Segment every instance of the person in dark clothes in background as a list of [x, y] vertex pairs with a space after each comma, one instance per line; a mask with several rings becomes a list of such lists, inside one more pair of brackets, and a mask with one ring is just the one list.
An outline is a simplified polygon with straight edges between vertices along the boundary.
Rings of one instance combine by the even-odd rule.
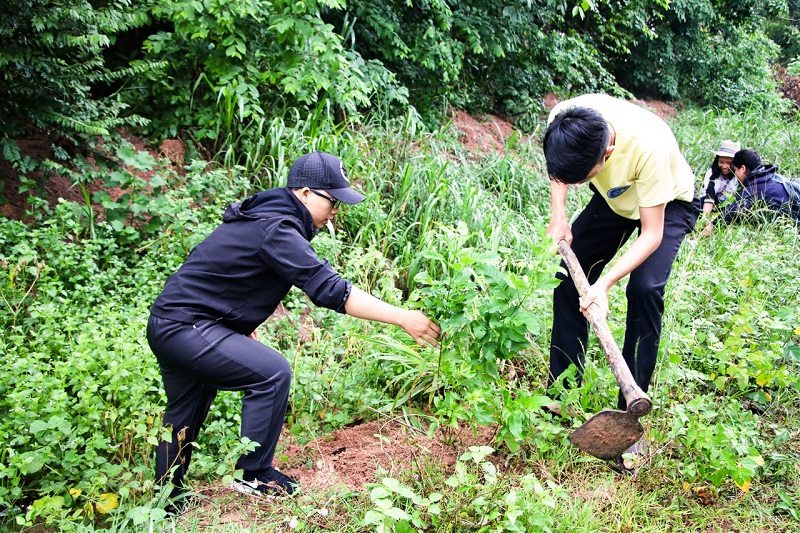
[[724, 140], [717, 151], [713, 152], [715, 156], [711, 166], [705, 175], [703, 187], [703, 195], [699, 198], [702, 206], [702, 213], [706, 215], [710, 214], [716, 206], [722, 205], [726, 200], [734, 194], [739, 186], [739, 182], [734, 175], [731, 166], [731, 162], [734, 155], [740, 148], [740, 143], [728, 140]]
[[706, 224], [701, 234], [704, 238], [709, 236], [714, 226], [752, 220], [759, 222], [778, 216], [787, 216], [798, 222], [798, 206], [793, 202], [785, 184], [790, 180], [778, 173], [777, 168], [773, 165], [763, 165], [760, 155], [753, 150], [739, 150], [733, 157], [731, 165], [734, 174], [741, 184], [741, 188], [737, 191], [732, 202], [727, 205], [721, 215]]
[[352, 189], [342, 161], [329, 153], [313, 152], [298, 158], [291, 166], [286, 187], [263, 191], [227, 207], [222, 224], [192, 250], [184, 264], [168, 280], [152, 306], [147, 328], [147, 340], [159, 364], [168, 403], [162, 422], [172, 430], [172, 442], [160, 441], [156, 453], [155, 475], [157, 483], [174, 485], [170, 498], [180, 506], [185, 505], [184, 478], [190, 462], [192, 448], [218, 390], [243, 391], [241, 434], [257, 444], [255, 450], [240, 457], [235, 467], [244, 473], [234, 483], [234, 489], [253, 494], [283, 495], [295, 492], [298, 482], [273, 467], [273, 458], [287, 409], [292, 367], [281, 354], [257, 340], [256, 328], [272, 314], [293, 285], [304, 291], [315, 305], [364, 319], [400, 326], [421, 346], [437, 346], [441, 328], [420, 311], [398, 308], [368, 294], [341, 277], [327, 261], [320, 260], [309, 242], [338, 212], [339, 203], [358, 204], [366, 197]]

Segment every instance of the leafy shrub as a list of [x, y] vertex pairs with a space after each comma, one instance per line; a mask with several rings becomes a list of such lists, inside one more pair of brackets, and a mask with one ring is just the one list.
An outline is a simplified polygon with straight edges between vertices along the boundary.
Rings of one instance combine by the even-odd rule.
[[[512, 5], [480, 0], [459, 3], [431, 2], [416, 7], [399, 1], [359, 0], [348, 4], [346, 10], [329, 13], [328, 17], [351, 32], [355, 49], [364, 57], [377, 57], [409, 91], [409, 100], [419, 111], [428, 124], [438, 124], [447, 105], [479, 111], [488, 111], [526, 117], [525, 126], [532, 126], [531, 116], [542, 111], [541, 96], [551, 89], [566, 92], [596, 90], [621, 91], [608, 72], [596, 43], [612, 42], [621, 46], [627, 32], [618, 30], [611, 24], [584, 25], [576, 13], [567, 13], [567, 2], [531, 2]], [[621, 6], [617, 3], [607, 11], [615, 21], [643, 8], [639, 2]]]
[[[142, 470], [150, 461], [136, 442], [154, 434], [155, 411], [145, 399], [152, 393], [155, 371], [143, 372], [137, 354], [142, 348], [138, 330], [128, 326], [143, 311], [132, 294], [151, 295], [144, 287], [132, 287], [119, 283], [126, 271], [122, 258], [126, 256], [112, 240], [93, 242], [94, 246], [64, 240], [56, 223], [37, 231], [19, 231], [9, 239], [10, 225], [3, 225], [3, 260], [18, 265], [27, 257], [40, 266], [36, 283], [18, 276], [4, 280], [16, 295], [32, 287], [38, 298], [22, 301], [15, 309], [2, 309], [3, 322], [9, 325], [0, 348], [9, 366], [0, 386], [4, 392], [0, 405], [3, 415], [3, 474], [0, 483], [0, 501], [5, 508], [47, 495], [70, 499], [70, 489], [78, 490], [86, 498], [95, 499], [115, 486], [120, 494], [140, 493], [143, 487]], [[16, 245], [8, 246], [8, 242], [23, 237]]]
[[[463, 226], [454, 230], [442, 230], [442, 237], [430, 240], [430, 247], [420, 253], [427, 265], [414, 279], [422, 287], [410, 297], [437, 319], [447, 335], [442, 344], [438, 362], [427, 372], [420, 372], [420, 365], [404, 364], [413, 370], [405, 374], [395, 371], [402, 379], [397, 393], [398, 397], [412, 397], [416, 394], [427, 393], [429, 404], [434, 404], [442, 425], [454, 426], [463, 420], [480, 425], [497, 422], [508, 425], [501, 430], [501, 436], [513, 451], [517, 449], [519, 440], [529, 437], [533, 428], [530, 418], [547, 399], [526, 394], [522, 385], [519, 396], [498, 394], [494, 391], [504, 382], [500, 371], [519, 360], [523, 351], [529, 347], [532, 338], [543, 333], [545, 317], [533, 311], [535, 294], [556, 285], [555, 271], [557, 266], [548, 247], [534, 245], [533, 255], [523, 263], [509, 263], [498, 250], [472, 248], [467, 244], [470, 237]], [[394, 356], [383, 355], [384, 359], [397, 367], [402, 358], [399, 352]], [[517, 420], [512, 416], [504, 416], [506, 410], [525, 415], [525, 420]]]
[[104, 135], [123, 124], [143, 124], [144, 120], [135, 116], [121, 117], [129, 105], [121, 99], [107, 97], [110, 87], [119, 80], [154, 70], [160, 65], [145, 61], [134, 67], [111, 69], [106, 66], [103, 53], [120, 33], [139, 27], [147, 20], [138, 6], [126, 1], [115, 1], [99, 6], [79, 0], [54, 1], [50, 0], [10, 0], [5, 3], [4, 15], [0, 21], [0, 90], [4, 95], [0, 107], [0, 128], [6, 138], [39, 129], [59, 135], [92, 134]]
[[770, 107], [778, 105], [779, 99], [770, 66], [777, 56], [778, 47], [764, 35], [764, 23], [773, 15], [778, 4], [764, 6], [756, 2], [739, 2], [734, 10], [728, 4], [718, 5], [710, 0], [697, 1], [679, 0], [654, 11], [647, 23], [654, 33], [652, 38], [642, 39], [632, 47], [630, 53], [614, 72], [621, 85], [635, 93], [662, 98], [690, 100], [700, 105], [713, 105], [730, 109], [743, 109], [749, 106]]
[[[347, 115], [353, 114], [358, 106], [366, 105], [380, 85], [392, 86], [392, 76], [377, 64], [365, 61], [344, 46], [342, 37], [320, 18], [320, 11], [340, 8], [339, 2], [331, 0], [304, 2], [250, 0], [243, 2], [202, 4], [193, 1], [157, 1], [151, 11], [157, 31], [144, 41], [145, 58], [151, 60], [168, 62], [170, 66], [164, 74], [151, 72], [137, 88], [140, 103], [155, 117], [151, 129], [157, 136], [176, 136], [188, 127], [196, 139], [208, 142], [213, 150], [218, 150], [228, 135], [249, 124], [256, 124], [295, 106], [308, 111], [324, 100], [330, 100]], [[259, 139], [248, 138], [250, 145]], [[218, 102], [224, 103], [220, 114]]]
[[390, 477], [384, 478], [369, 489], [372, 508], [365, 514], [363, 522], [378, 532], [401, 531], [458, 530], [459, 524], [496, 532], [551, 531], [558, 525], [553, 510], [568, 497], [567, 491], [552, 480], [543, 483], [532, 474], [524, 475], [513, 486], [489, 458], [495, 450], [486, 446], [472, 446], [457, 461], [454, 474], [445, 481], [446, 492], [430, 492], [423, 486], [421, 490]]
[[698, 396], [684, 404], [675, 404], [666, 411], [671, 427], [667, 434], [656, 437], [666, 442], [678, 441], [685, 447], [686, 453], [677, 459], [678, 468], [685, 482], [709, 481], [718, 486], [731, 479], [741, 487], [749, 486], [751, 480], [755, 478], [765, 464], [762, 453], [769, 447], [761, 434], [759, 421], [756, 416], [734, 404], [718, 405], [708, 396]]
[[[210, 231], [209, 220], [219, 221], [221, 205], [238, 182], [223, 172], [203, 172], [203, 165], [191, 168], [180, 188], [153, 198], [169, 223], [158, 228], [163, 241], [152, 241], [146, 248], [152, 255], [145, 256], [130, 247], [110, 222], [96, 223], [94, 236], [87, 235], [83, 207], [64, 201], [41, 224], [30, 227], [10, 220], [0, 226], [0, 260], [6, 268], [0, 269], [0, 288], [3, 297], [0, 317], [5, 333], [0, 341], [0, 350], [9, 367], [0, 380], [0, 410], [3, 414], [0, 483], [0, 506], [11, 509], [36, 501], [24, 521], [72, 514], [75, 519], [91, 520], [96, 514], [96, 504], [105, 493], [138, 500], [152, 493], [150, 454], [159, 434], [161, 405], [160, 378], [143, 339], [147, 310], [168, 275], [178, 267], [199, 235]], [[166, 235], [178, 235], [176, 242], [166, 243]], [[193, 210], [192, 203], [204, 200], [204, 205]], [[138, 164], [132, 151], [130, 164]], [[209, 202], [208, 194], [220, 195]]]

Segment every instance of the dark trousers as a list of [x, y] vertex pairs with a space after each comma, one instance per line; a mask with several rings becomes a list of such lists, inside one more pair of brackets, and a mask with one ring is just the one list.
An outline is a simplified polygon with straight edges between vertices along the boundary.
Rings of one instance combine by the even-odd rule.
[[[148, 342], [159, 363], [168, 404], [163, 419], [164, 427], [172, 427], [172, 442], [160, 441], [156, 453], [156, 482], [172, 481], [177, 489], [174, 495], [179, 493], [191, 458], [192, 442], [196, 441], [211, 404], [218, 390], [243, 390], [241, 435], [259, 444], [255, 450], [238, 459], [237, 467], [246, 470], [262, 470], [271, 466], [286, 412], [291, 380], [291, 368], [287, 360], [278, 352], [257, 341], [210, 320], [201, 321], [195, 324], [185, 324], [150, 315], [147, 331]], [[171, 478], [166, 477], [177, 466]]]
[[[625, 337], [622, 353], [638, 385], [646, 392], [655, 368], [660, 337], [664, 304], [664, 292], [672, 266], [684, 237], [693, 229], [699, 212], [697, 207], [690, 202], [672, 201], [666, 205], [664, 231], [661, 244], [644, 262], [631, 272], [626, 290], [628, 304]], [[600, 194], [595, 193], [586, 207], [572, 225], [573, 241], [571, 246], [591, 285], [599, 278], [604, 268], [631, 236], [641, 225], [639, 221], [622, 217], [613, 212]], [[572, 364], [576, 365], [580, 383], [584, 363], [589, 325], [579, 308], [579, 296], [573, 281], [567, 275], [559, 274], [559, 278], [563, 280], [554, 291], [553, 301], [554, 313], [550, 351], [549, 386]], [[626, 401], [620, 392], [617, 406], [625, 411]]]

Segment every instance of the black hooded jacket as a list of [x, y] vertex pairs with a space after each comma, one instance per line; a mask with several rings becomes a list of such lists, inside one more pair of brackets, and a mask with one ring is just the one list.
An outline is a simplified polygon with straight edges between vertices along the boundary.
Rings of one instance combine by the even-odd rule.
[[316, 233], [310, 213], [289, 189], [277, 188], [258, 193], [240, 202], [230, 204], [224, 214], [223, 223], [191, 251], [187, 260], [178, 271], [169, 277], [163, 290], [151, 308], [151, 313], [159, 317], [190, 324], [205, 319], [217, 320], [241, 334], [250, 334], [271, 315], [293, 285], [304, 291], [316, 305], [344, 313], [344, 306], [353, 285], [339, 276], [327, 262], [319, 259], [309, 243]]

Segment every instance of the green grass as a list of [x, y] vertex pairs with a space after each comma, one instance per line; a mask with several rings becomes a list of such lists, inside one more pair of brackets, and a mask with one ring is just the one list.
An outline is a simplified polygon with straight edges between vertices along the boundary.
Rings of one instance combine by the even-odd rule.
[[[554, 420], [539, 412], [547, 368], [552, 275], [557, 261], [544, 237], [549, 207], [548, 185], [538, 140], [513, 138], [507, 154], [466, 154], [452, 129], [429, 132], [411, 115], [395, 121], [374, 117], [356, 130], [310, 123], [293, 127], [278, 119], [266, 126], [271, 143], [253, 153], [258, 185], [241, 178], [237, 170], [207, 173], [198, 162], [185, 178], [164, 176], [172, 187], [161, 203], [171, 223], [136, 249], [116, 244], [114, 230], [98, 222], [90, 239], [79, 208], [65, 204], [30, 226], [5, 221], [0, 229], [1, 353], [6, 365], [0, 381], [0, 509], [6, 508], [5, 527], [23, 531], [37, 523], [53, 530], [127, 530], [226, 531], [286, 530], [293, 516], [303, 531], [787, 531], [800, 529], [800, 410], [800, 285], [796, 282], [800, 248], [797, 229], [784, 221], [719, 229], [707, 240], [692, 234], [682, 248], [668, 285], [659, 366], [650, 392], [657, 408], [644, 421], [652, 453], [646, 468], [634, 477], [620, 477], [570, 446], [565, 437], [578, 420]], [[314, 245], [348, 278], [390, 302], [422, 307], [444, 325], [449, 336], [442, 351], [418, 351], [398, 329], [342, 317], [310, 305], [295, 291], [284, 302], [290, 316], [262, 327], [262, 341], [277, 347], [292, 363], [295, 375], [288, 421], [293, 440], [299, 445], [355, 421], [425, 410], [433, 423], [497, 424], [501, 438], [491, 456], [474, 449], [454, 471], [434, 462], [424, 463], [422, 474], [402, 473], [359, 495], [309, 492], [292, 499], [260, 505], [221, 493], [202, 499], [202, 512], [166, 522], [152, 479], [152, 456], [163, 400], [158, 372], [144, 340], [147, 307], [190, 248], [218, 222], [224, 205], [257, 188], [279, 184], [294, 156], [314, 147], [341, 154], [355, 183], [367, 194], [367, 201], [342, 212], [335, 235], [320, 234]], [[674, 129], [699, 177], [711, 161], [710, 152], [724, 137], [756, 148], [791, 176], [800, 175], [795, 120], [758, 113], [687, 110], [673, 120]], [[237, 440], [239, 404], [236, 394], [219, 395], [192, 463], [190, 479], [200, 487], [225, 485], [243, 445]], [[584, 386], [570, 391], [566, 399], [583, 417], [615, 403], [616, 384], [598, 347], [591, 345]], [[612, 331], [621, 339], [625, 306], [623, 289], [611, 291]], [[90, 504], [106, 493], [120, 495], [120, 509], [102, 518]], [[585, 187], [570, 194], [570, 209], [577, 211], [589, 195]], [[509, 366], [517, 369], [517, 379], [508, 381]]]

